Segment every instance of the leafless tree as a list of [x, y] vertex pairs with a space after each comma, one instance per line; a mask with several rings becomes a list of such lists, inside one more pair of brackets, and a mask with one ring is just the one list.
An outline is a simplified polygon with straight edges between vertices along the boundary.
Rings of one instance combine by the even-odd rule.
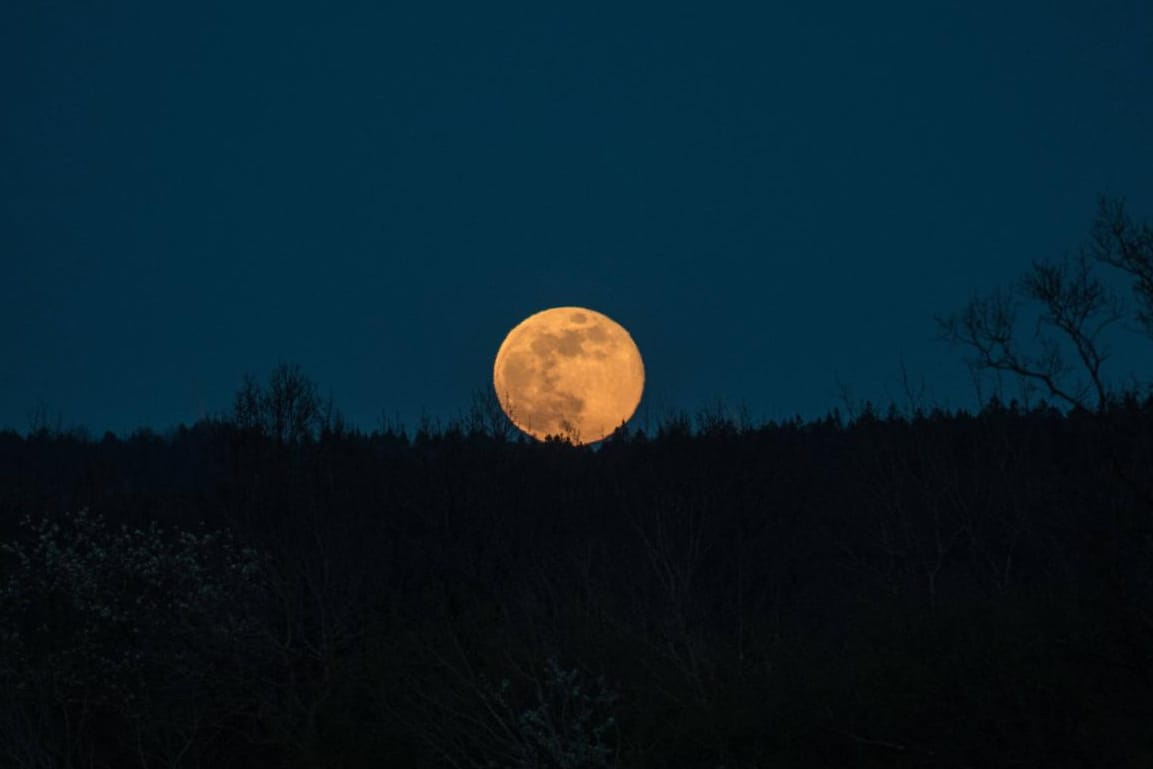
[[[1148, 336], [1153, 340], [1153, 225], [1132, 222], [1121, 199], [1100, 197], [1089, 244], [1058, 262], [1034, 262], [1031, 271], [1012, 289], [972, 298], [960, 313], [936, 318], [943, 339], [971, 348], [977, 355], [969, 362], [975, 371], [1009, 372], [1027, 382], [1043, 384], [1049, 395], [1069, 405], [1100, 416], [1119, 398], [1109, 390], [1101, 369], [1110, 354], [1102, 336], [1108, 327], [1127, 316], [1124, 305], [1092, 270], [1094, 262], [1118, 269], [1131, 278], [1133, 292], [1140, 307], [1136, 316]], [[1016, 329], [1016, 314], [1022, 300], [1029, 300], [1041, 306], [1034, 336], [1040, 351], [1031, 353], [1022, 348]], [[1153, 507], [1153, 493], [1141, 476], [1126, 468], [1119, 457], [1111, 454], [1109, 458], [1118, 476], [1147, 505]], [[1079, 363], [1069, 365], [1062, 352], [1071, 346]], [[1078, 367], [1083, 372], [1079, 383], [1072, 374]]]
[[[1123, 210], [1103, 201], [1093, 230], [1095, 245], [1055, 262], [1035, 261], [1027, 274], [1012, 288], [972, 298], [960, 312], [936, 319], [943, 339], [971, 348], [977, 355], [969, 362], [975, 369], [1009, 373], [1044, 386], [1049, 395], [1075, 408], [1100, 412], [1109, 402], [1111, 393], [1101, 370], [1110, 353], [1103, 337], [1107, 327], [1126, 317], [1123, 304], [1094, 272], [1091, 257], [1129, 271], [1137, 280], [1136, 292], [1148, 302], [1153, 301], [1153, 237], [1145, 230], [1138, 230], [1123, 216]], [[1017, 328], [1018, 311], [1026, 300], [1040, 307], [1033, 338], [1038, 348], [1030, 352], [1022, 345]], [[1077, 363], [1069, 363], [1065, 351], [1071, 347]], [[1141, 316], [1147, 324], [1153, 318], [1146, 313]]]
[[511, 441], [516, 433], [516, 428], [504, 411], [495, 391], [489, 387], [474, 389], [470, 407], [465, 419], [465, 425], [470, 433], [488, 436], [502, 443]]
[[503, 674], [494, 678], [485, 673], [457, 629], [449, 629], [441, 639], [448, 641], [441, 649], [431, 637], [409, 652], [422, 658], [405, 673], [401, 694], [386, 691], [380, 699], [383, 709], [412, 732], [447, 765], [459, 769], [610, 769], [620, 766], [620, 731], [615, 712], [619, 693], [600, 676], [595, 678], [579, 667], [563, 667], [555, 656], [549, 656], [542, 670], [518, 663], [506, 648]]
[[1102, 197], [1098, 203], [1098, 212], [1092, 231], [1092, 240], [1089, 250], [1097, 260], [1123, 271], [1133, 279], [1133, 292], [1141, 308], [1136, 315], [1148, 335], [1153, 339], [1153, 227], [1149, 223], [1135, 224], [1126, 213], [1124, 200]]
[[277, 677], [262, 688], [261, 714], [263, 725], [274, 744], [285, 745], [300, 761], [317, 761], [321, 751], [324, 721], [332, 718], [355, 685], [348, 662], [362, 640], [364, 630], [356, 575], [338, 574], [327, 544], [317, 538], [315, 556], [292, 563], [276, 564], [269, 572], [270, 613], [262, 626], [261, 648]]
[[280, 363], [270, 374], [267, 387], [262, 387], [253, 375], [247, 374], [234, 400], [234, 416], [237, 425], [243, 428], [255, 429], [284, 444], [296, 444], [316, 437], [332, 417], [331, 403], [327, 411], [315, 383], [304, 374], [298, 364]]

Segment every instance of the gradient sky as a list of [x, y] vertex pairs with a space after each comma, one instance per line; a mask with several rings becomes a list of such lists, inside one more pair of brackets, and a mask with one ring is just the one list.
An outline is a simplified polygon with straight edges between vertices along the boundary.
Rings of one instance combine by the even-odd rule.
[[[36, 404], [94, 431], [166, 427], [227, 409], [245, 371], [264, 375], [280, 360], [298, 362], [353, 422], [372, 430], [385, 415], [413, 425], [421, 413], [451, 420], [491, 381], [492, 360], [505, 333], [527, 315], [552, 305], [583, 305], [605, 313], [629, 329], [645, 357], [648, 379], [642, 414], [744, 402], [754, 417], [820, 416], [839, 403], [838, 378], [864, 399], [898, 395], [900, 365], [926, 383], [932, 403], [966, 407], [974, 397], [963, 353], [935, 340], [934, 314], [958, 309], [971, 294], [1011, 282], [1035, 259], [1057, 257], [1086, 238], [1099, 193], [1125, 196], [1137, 218], [1153, 217], [1153, 4], [1145, 0], [1002, 2], [594, 4], [508, 3], [84, 2], [5, 2], [0, 15], [0, 425], [24, 429]], [[1115, 374], [1150, 363], [1150, 347], [1131, 338], [1117, 343]]]

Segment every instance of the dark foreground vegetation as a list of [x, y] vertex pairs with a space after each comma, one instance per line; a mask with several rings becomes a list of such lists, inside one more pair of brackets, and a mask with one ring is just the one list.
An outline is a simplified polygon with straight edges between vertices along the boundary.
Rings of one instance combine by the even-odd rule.
[[271, 415], [207, 421], [168, 434], [87, 440], [66, 433], [0, 434], [0, 765], [18, 767], [729, 767], [1148, 767], [1153, 762], [1153, 400], [1129, 397], [1098, 413], [989, 405], [979, 414], [936, 413], [741, 427], [719, 415], [693, 423], [671, 420], [654, 436], [620, 434], [598, 449], [518, 442], [480, 424], [413, 436], [327, 428], [292, 436]]
[[[1106, 265], [1131, 278], [1141, 326], [1153, 340], [1153, 227], [1133, 225], [1118, 202], [1102, 201], [1090, 247], [1062, 263], [1038, 263], [1014, 292], [974, 299], [961, 313], [940, 320], [943, 335], [975, 352], [974, 365], [1031, 383], [1060, 408], [988, 401], [977, 415], [918, 410], [749, 427], [718, 413], [667, 421], [654, 436], [620, 432], [597, 449], [516, 440], [489, 400], [458, 426], [414, 434], [349, 430], [297, 368], [282, 365], [265, 384], [246, 381], [230, 414], [161, 436], [147, 432], [95, 440], [39, 425], [28, 434], [0, 433], [0, 767], [27, 769], [152, 768], [767, 769], [771, 767], [1153, 767], [1153, 395], [1109, 388], [1102, 331], [1126, 315], [1091, 268]], [[1023, 345], [1014, 322], [1021, 301], [1039, 307], [1038, 339]]]

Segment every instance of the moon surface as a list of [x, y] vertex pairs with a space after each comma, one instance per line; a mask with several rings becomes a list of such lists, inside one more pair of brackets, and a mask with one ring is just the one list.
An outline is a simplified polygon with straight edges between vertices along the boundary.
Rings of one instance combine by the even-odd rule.
[[644, 366], [639, 350], [627, 330], [604, 314], [582, 307], [558, 307], [539, 312], [527, 318], [511, 330], [499, 348], [494, 364], [493, 383], [501, 407], [519, 429], [540, 440], [552, 435], [566, 438], [574, 444], [592, 443], [603, 439], [632, 416], [640, 401], [644, 385]]

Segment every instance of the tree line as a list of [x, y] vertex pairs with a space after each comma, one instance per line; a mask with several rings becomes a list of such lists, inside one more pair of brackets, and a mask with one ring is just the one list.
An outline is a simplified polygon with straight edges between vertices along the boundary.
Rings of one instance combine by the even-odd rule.
[[[1042, 263], [1002, 301], [979, 299], [941, 323], [944, 334], [974, 352], [973, 366], [1010, 371], [1042, 389], [1030, 404], [989, 398], [976, 412], [910, 408], [753, 425], [720, 412], [668, 419], [650, 434], [622, 428], [597, 449], [521, 439], [483, 397], [467, 418], [441, 429], [363, 431], [346, 424], [297, 366], [243, 382], [231, 413], [171, 431], [94, 438], [47, 428], [0, 436], [0, 767], [431, 767], [553, 769], [684, 767], [715, 769], [833, 765], [901, 767], [1148, 766], [1153, 754], [1153, 441], [1153, 393], [1110, 387], [1096, 330], [1112, 316], [1095, 294], [1093, 264], [1131, 270], [1140, 303], [1153, 237], [1105, 200], [1094, 233], [1115, 239], [1114, 251], [1086, 252], [1061, 269]], [[1029, 300], [1049, 315], [1033, 348], [1017, 336], [1012, 307]]]

